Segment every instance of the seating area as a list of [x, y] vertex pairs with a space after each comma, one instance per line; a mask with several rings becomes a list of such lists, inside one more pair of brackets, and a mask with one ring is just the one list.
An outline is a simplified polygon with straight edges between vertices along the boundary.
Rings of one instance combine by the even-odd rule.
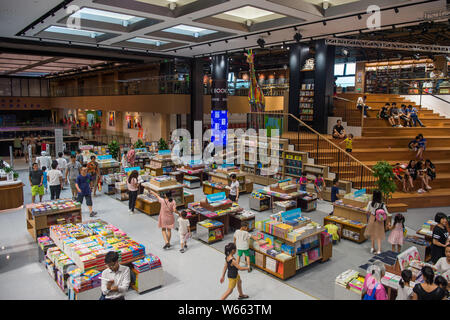
[[[423, 159], [430, 159], [436, 167], [436, 179], [429, 184], [433, 189], [421, 194], [416, 191], [422, 186], [419, 178], [414, 181], [414, 192], [407, 193], [403, 192], [401, 184], [398, 185], [398, 191], [394, 193], [389, 203], [402, 209], [405, 204], [410, 208], [416, 208], [446, 206], [450, 206], [450, 120], [430, 110], [425, 109], [398, 95], [380, 94], [367, 94], [366, 104], [372, 108], [368, 112], [368, 118], [363, 118], [362, 136], [353, 138], [353, 150], [352, 155], [371, 169], [379, 161], [384, 160], [393, 165], [397, 163], [407, 163], [412, 159], [416, 160], [416, 153], [408, 148], [408, 143], [420, 133], [427, 139], [427, 145]], [[395, 101], [399, 107], [401, 104], [412, 105], [417, 108], [419, 117], [426, 127], [405, 127], [399, 128], [390, 126], [387, 120], [377, 119], [376, 115], [385, 103]], [[340, 179], [346, 179], [354, 182], [361, 178], [354, 166], [347, 166], [341, 162], [340, 166]], [[318, 152], [322, 157], [333, 157], [333, 152], [329, 150], [320, 149], [310, 153], [310, 157], [315, 158]], [[353, 119], [361, 118], [361, 112], [357, 110], [355, 103], [354, 111], [350, 116], [347, 109], [347, 118], [342, 121], [349, 123]], [[341, 94], [340, 97], [356, 102], [358, 94]], [[298, 145], [300, 150], [308, 146], [308, 141], [302, 140]], [[330, 172], [336, 172], [338, 163], [330, 166]], [[294, 133], [289, 142], [294, 144], [298, 142]], [[343, 111], [338, 108], [335, 113], [336, 117]], [[329, 135], [324, 135], [331, 140], [337, 141]]]

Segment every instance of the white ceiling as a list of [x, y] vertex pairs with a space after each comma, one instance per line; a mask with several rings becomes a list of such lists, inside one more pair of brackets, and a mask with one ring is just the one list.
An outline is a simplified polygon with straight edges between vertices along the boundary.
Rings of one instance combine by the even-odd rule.
[[[359, 13], [364, 13], [369, 5], [375, 4], [383, 8], [392, 8], [397, 5], [417, 4], [413, 6], [400, 8], [398, 15], [392, 10], [381, 11], [381, 25], [386, 25], [406, 23], [422, 19], [425, 11], [446, 8], [446, 0], [441, 0], [424, 3], [418, 0], [360, 0], [329, 0], [330, 8], [324, 11], [320, 6], [323, 0], [231, 0], [227, 1], [199, 0], [178, 0], [178, 8], [173, 12], [161, 6], [170, 2], [166, 0], [74, 0], [70, 4], [81, 8], [86, 7], [141, 17], [156, 21], [135, 30], [113, 29], [101, 24], [81, 28], [104, 33], [109, 35], [99, 39], [77, 40], [73, 43], [94, 47], [98, 44], [103, 47], [144, 51], [174, 55], [191, 56], [255, 46], [258, 38], [263, 37], [268, 44], [284, 41], [292, 41], [295, 32], [293, 28], [276, 31], [274, 29], [310, 23], [298, 28], [304, 38], [317, 37], [329, 34], [338, 33], [360, 29], [366, 29], [367, 14], [363, 14], [360, 21], [355, 16], [349, 17], [344, 16]], [[49, 34], [41, 32], [50, 26], [66, 26], [60, 22], [69, 15], [63, 8], [32, 29], [28, 30], [24, 36], [15, 36], [18, 32], [59, 4], [62, 0], [0, 0], [0, 37], [37, 40], [40, 36], [44, 42], [62, 42], [46, 38]], [[224, 12], [239, 9], [245, 6], [251, 6], [273, 12], [272, 16], [280, 20], [254, 19], [256, 24], [248, 29], [243, 22], [217, 20], [214, 16], [223, 16]], [[218, 31], [203, 38], [174, 38], [160, 31], [180, 24]], [[158, 40], [163, 46], [133, 47], [133, 42], [126, 41], [136, 37], [140, 37]], [[155, 10], [143, 10], [151, 4], [161, 9]], [[209, 46], [207, 42], [228, 39], [228, 43], [221, 41]], [[326, 25], [322, 24], [322, 20], [340, 17], [340, 19], [328, 21]], [[270, 36], [266, 32], [262, 35], [253, 33], [271, 30]], [[67, 41], [72, 39], [65, 37], [61, 38]], [[248, 35], [248, 39], [244, 40], [243, 35]], [[164, 12], [157, 10], [168, 10]]]

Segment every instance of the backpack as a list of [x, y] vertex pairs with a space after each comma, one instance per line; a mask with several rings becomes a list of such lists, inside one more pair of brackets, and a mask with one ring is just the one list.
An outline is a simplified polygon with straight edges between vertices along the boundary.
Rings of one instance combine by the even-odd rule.
[[369, 294], [367, 293], [364, 295], [363, 300], [376, 300], [375, 293], [376, 295], [376, 291], [378, 284], [379, 283], [376, 283], [371, 295], [367, 295]]
[[380, 208], [376, 210], [375, 215], [376, 220], [382, 222], [386, 221], [387, 216], [385, 210], [381, 208]]

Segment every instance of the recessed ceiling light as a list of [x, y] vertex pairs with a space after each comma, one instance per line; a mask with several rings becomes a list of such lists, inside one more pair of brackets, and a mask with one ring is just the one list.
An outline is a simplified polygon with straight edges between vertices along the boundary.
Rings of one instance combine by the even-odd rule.
[[273, 12], [265, 10], [250, 6], [245, 6], [240, 8], [225, 12], [224, 14], [225, 14], [241, 18], [248, 20], [249, 19], [251, 20], [256, 19], [270, 15], [274, 14]]
[[154, 39], [138, 37], [134, 37], [136, 38], [133, 38], [125, 41], [129, 42], [145, 44], [150, 45], [159, 46], [170, 43], [167, 41], [163, 41]]

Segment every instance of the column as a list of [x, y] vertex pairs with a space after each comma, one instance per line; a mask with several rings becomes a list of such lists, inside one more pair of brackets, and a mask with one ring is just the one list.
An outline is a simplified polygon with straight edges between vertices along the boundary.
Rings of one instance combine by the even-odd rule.
[[314, 121], [313, 125], [314, 129], [321, 133], [326, 134], [327, 130], [328, 117], [332, 110], [333, 98], [334, 69], [335, 53], [335, 47], [326, 45], [324, 39], [316, 41], [315, 47], [315, 74], [314, 109]]
[[188, 128], [190, 132], [192, 137], [194, 133], [194, 121], [203, 121], [203, 62], [200, 58], [196, 58], [191, 60], [190, 69], [190, 98], [191, 96], [190, 104], [190, 120], [188, 124]]
[[217, 55], [212, 58], [212, 82], [211, 105], [212, 116], [211, 121], [212, 134], [214, 137], [215, 141], [220, 140], [224, 142], [216, 144], [225, 146], [227, 139], [226, 135], [228, 127], [227, 88], [228, 64], [228, 57], [225, 55]]
[[[288, 112], [299, 118], [300, 112], [300, 107], [299, 103], [300, 99], [300, 91], [302, 80], [303, 80], [302, 73], [300, 72], [307, 58], [309, 51], [309, 47], [300, 43], [290, 44], [289, 57], [289, 99]], [[288, 125], [288, 131], [298, 131], [298, 121], [289, 116]]]

